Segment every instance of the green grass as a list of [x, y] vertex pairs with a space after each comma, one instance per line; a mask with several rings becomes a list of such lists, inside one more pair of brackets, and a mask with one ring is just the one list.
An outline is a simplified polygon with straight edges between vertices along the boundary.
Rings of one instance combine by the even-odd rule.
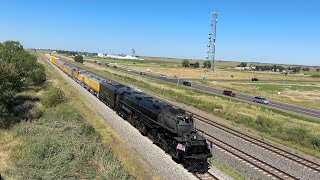
[[131, 179], [126, 171], [105, 145], [103, 145], [99, 136], [95, 131], [79, 114], [76, 110], [70, 107], [66, 108], [67, 104], [61, 104], [54, 108], [47, 109], [42, 117], [38, 120], [30, 122], [22, 122], [15, 126], [12, 130], [14, 137], [19, 139], [24, 142], [19, 149], [13, 156], [14, 169], [8, 172], [6, 176], [16, 179], [105, 179]]
[[[261, 83], [257, 84], [246, 84], [246, 86], [254, 86], [258, 88], [258, 89], [262, 91], [277, 92], [282, 91], [286, 89], [294, 90], [309, 91], [320, 91], [320, 87], [314, 86], [309, 86], [305, 85], [303, 86], [295, 85], [291, 85], [269, 84], [264, 84]], [[243, 85], [241, 84], [236, 84], [239, 85]]]
[[320, 72], [319, 72], [315, 70], [311, 71], [301, 71], [301, 73], [309, 75], [314, 75], [319, 74], [320, 76]]
[[215, 167], [222, 171], [223, 172], [231, 177], [236, 180], [244, 180], [245, 178], [240, 175], [240, 174], [233, 170], [211, 159], [210, 163]]

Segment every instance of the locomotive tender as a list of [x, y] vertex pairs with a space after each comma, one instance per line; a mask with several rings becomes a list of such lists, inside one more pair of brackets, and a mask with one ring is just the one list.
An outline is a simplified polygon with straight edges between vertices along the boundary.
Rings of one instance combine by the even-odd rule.
[[205, 139], [194, 131], [192, 114], [188, 114], [182, 109], [177, 108], [141, 92], [135, 90], [127, 86], [123, 85], [111, 80], [107, 80], [90, 72], [71, 65], [50, 55], [46, 54], [46, 58], [50, 60], [54, 64], [93, 94], [97, 96], [101, 101], [116, 111], [119, 116], [126, 120], [139, 130], [143, 135], [147, 136], [167, 153], [171, 155], [173, 159], [180, 163], [189, 171], [202, 173], [207, 172], [209, 163], [208, 165], [207, 159], [212, 156]]

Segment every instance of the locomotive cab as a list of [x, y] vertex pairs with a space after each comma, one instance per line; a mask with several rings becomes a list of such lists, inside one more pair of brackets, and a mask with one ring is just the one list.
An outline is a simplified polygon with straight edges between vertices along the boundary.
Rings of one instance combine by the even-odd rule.
[[177, 119], [177, 131], [182, 134], [189, 133], [193, 130], [193, 123], [192, 116], [187, 115], [183, 116], [179, 116], [178, 114]]

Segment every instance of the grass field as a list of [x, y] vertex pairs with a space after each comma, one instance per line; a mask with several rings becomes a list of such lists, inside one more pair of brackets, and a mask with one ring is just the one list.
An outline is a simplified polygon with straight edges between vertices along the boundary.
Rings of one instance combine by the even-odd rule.
[[[299, 83], [299, 82], [293, 83], [295, 82], [285, 83], [277, 82], [273, 83], [251, 82], [223, 82], [211, 81], [213, 82], [205, 81], [197, 81], [197, 83], [217, 88], [233, 90], [234, 91], [254, 96], [261, 96], [278, 101], [285, 102], [305, 107], [320, 110], [320, 83], [312, 82]], [[277, 93], [280, 92], [280, 94]]]
[[217, 67], [217, 73], [211, 73], [207, 72], [202, 68], [195, 69], [191, 68], [185, 68], [181, 67], [181, 61], [177, 60], [169, 60], [171, 59], [163, 60], [156, 59], [136, 60], [121, 60], [109, 59], [93, 57], [85, 57], [85, 60], [101, 62], [106, 63], [133, 70], [145, 72], [156, 75], [164, 74], [168, 77], [178, 77], [186, 79], [201, 79], [204, 75], [209, 81], [210, 79], [217, 80], [250, 80], [252, 76], [257, 77], [261, 80], [315, 80], [310, 75], [318, 73], [313, 71], [308, 72], [308, 76], [303, 74], [305, 73], [284, 75], [279, 73], [273, 72], [266, 72], [244, 71], [240, 71], [232, 69], [240, 63], [234, 62], [225, 62], [221, 61], [216, 63]]
[[130, 86], [135, 87], [145, 92], [161, 98], [168, 99], [186, 104], [226, 119], [239, 125], [243, 126], [259, 133], [265, 138], [293, 147], [315, 156], [320, 157], [319, 148], [320, 150], [320, 122], [316, 120], [262, 107], [230, 99], [222, 96], [218, 96], [187, 88], [183, 86], [178, 86], [146, 78], [142, 76], [129, 74], [105, 68], [89, 63], [86, 68], [84, 65], [78, 64], [77, 65], [121, 82]]
[[[7, 179], [115, 179], [158, 179], [153, 176], [153, 170], [149, 166], [133, 148], [129, 145], [110, 127], [105, 122], [92, 107], [88, 105], [78, 92], [60, 77], [58, 73], [48, 63], [44, 63], [49, 80], [44, 88], [31, 89], [27, 92], [24, 92], [24, 97], [30, 96], [39, 98], [41, 100], [33, 102], [37, 108], [33, 108], [29, 114], [33, 114], [33, 117], [39, 117], [23, 121], [8, 130], [0, 130], [0, 174]], [[65, 101], [54, 107], [46, 107], [44, 103], [48, 93], [52, 88], [48, 87], [61, 87], [65, 96]]]

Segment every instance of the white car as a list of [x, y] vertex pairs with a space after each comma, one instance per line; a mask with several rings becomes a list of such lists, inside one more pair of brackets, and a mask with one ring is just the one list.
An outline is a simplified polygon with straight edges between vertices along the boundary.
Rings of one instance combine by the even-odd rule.
[[127, 72], [131, 72], [133, 70], [128, 69]]
[[166, 78], [166, 76], [164, 75], [160, 75], [161, 78]]
[[269, 104], [270, 103], [269, 100], [265, 99], [267, 98], [259, 97], [254, 97], [254, 102], [265, 104]]

